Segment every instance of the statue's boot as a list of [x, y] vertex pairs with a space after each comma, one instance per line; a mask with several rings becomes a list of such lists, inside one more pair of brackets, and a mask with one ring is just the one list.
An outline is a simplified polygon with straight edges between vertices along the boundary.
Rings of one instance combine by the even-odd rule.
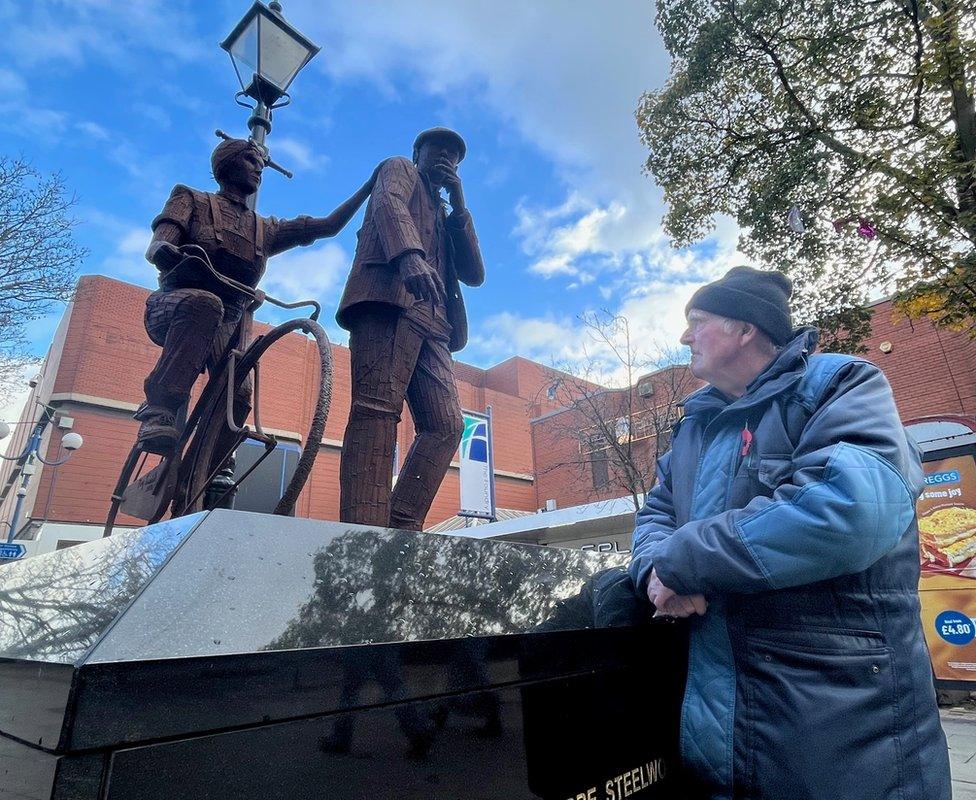
[[174, 412], [164, 406], [143, 403], [133, 417], [141, 423], [137, 436], [137, 443], [143, 451], [161, 455], [171, 455], [182, 431]]

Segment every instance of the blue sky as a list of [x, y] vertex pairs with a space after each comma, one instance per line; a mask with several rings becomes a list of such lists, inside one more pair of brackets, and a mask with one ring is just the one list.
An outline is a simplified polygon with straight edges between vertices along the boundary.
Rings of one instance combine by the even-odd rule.
[[[438, 123], [457, 128], [467, 139], [469, 153], [460, 170], [483, 249], [488, 277], [483, 287], [466, 291], [472, 341], [458, 358], [485, 367], [517, 354], [547, 362], [575, 362], [592, 350], [577, 316], [600, 308], [627, 315], [639, 346], [651, 352], [679, 336], [685, 301], [696, 286], [734, 263], [735, 229], [722, 221], [711, 239], [691, 251], [673, 251], [660, 229], [662, 193], [641, 171], [644, 156], [632, 115], [641, 91], [660, 86], [667, 76], [667, 57], [654, 27], [652, 0], [493, 0], [346, 1], [283, 0], [285, 17], [324, 49], [292, 84], [293, 105], [277, 112], [269, 142], [273, 157], [296, 172], [293, 181], [267, 171], [258, 210], [278, 216], [326, 213], [355, 189], [383, 157], [408, 153], [415, 133]], [[6, 155], [24, 155], [42, 172], [60, 170], [77, 197], [78, 238], [91, 252], [80, 273], [99, 273], [151, 287], [156, 272], [143, 258], [151, 222], [175, 182], [212, 189], [208, 163], [216, 128], [245, 136], [247, 112], [232, 102], [237, 83], [228, 56], [217, 46], [249, 6], [240, 0], [0, 0], [5, 45], [0, 54], [0, 126]], [[313, 295], [334, 310], [353, 251], [362, 211], [338, 237], [272, 259], [264, 287], [284, 300]], [[62, 310], [56, 309], [31, 329], [38, 353], [44, 352]], [[329, 313], [329, 335], [345, 342]]]

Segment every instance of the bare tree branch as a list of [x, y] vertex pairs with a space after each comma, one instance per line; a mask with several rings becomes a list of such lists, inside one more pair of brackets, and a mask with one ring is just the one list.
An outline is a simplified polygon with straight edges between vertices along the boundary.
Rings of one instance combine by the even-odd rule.
[[88, 252], [73, 241], [73, 232], [77, 222], [68, 215], [76, 200], [69, 195], [59, 174], [43, 176], [22, 159], [10, 159], [0, 155], [0, 401], [9, 396], [24, 366], [32, 360], [25, 330], [26, 324], [46, 313], [52, 301], [66, 301], [71, 295], [78, 266]]

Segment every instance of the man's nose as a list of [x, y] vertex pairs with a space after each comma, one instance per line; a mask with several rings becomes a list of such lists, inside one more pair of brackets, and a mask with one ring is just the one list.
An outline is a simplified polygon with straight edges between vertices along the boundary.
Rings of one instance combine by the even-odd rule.
[[691, 329], [687, 328], [682, 334], [679, 340], [680, 343], [684, 345], [690, 345], [692, 342]]

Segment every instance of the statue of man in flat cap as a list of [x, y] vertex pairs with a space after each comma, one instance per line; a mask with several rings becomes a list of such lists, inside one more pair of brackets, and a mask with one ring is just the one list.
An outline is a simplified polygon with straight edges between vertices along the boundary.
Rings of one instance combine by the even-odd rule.
[[[375, 174], [353, 195], [325, 218], [302, 216], [288, 220], [263, 217], [248, 208], [246, 199], [258, 189], [266, 161], [261, 151], [249, 140], [227, 139], [214, 148], [211, 161], [213, 175], [220, 188], [215, 194], [176, 185], [159, 216], [151, 223], [154, 235], [145, 257], [159, 269], [159, 288], [146, 299], [145, 327], [151, 340], [163, 349], [157, 363], [144, 382], [146, 400], [134, 415], [141, 423], [137, 439], [145, 451], [164, 454], [171, 451], [180, 434], [177, 413], [186, 400], [197, 377], [205, 367], [212, 370], [235, 331], [250, 298], [217, 280], [199, 260], [187, 257], [202, 249], [218, 273], [255, 288], [265, 271], [267, 258], [299, 245], [307, 245], [320, 238], [334, 236], [347, 224], [371, 191]], [[250, 380], [246, 380], [235, 398], [235, 414], [241, 422], [250, 410]]]
[[[352, 402], [343, 444], [340, 473], [340, 517], [341, 521], [419, 531], [461, 439], [463, 423], [453, 372], [452, 352], [462, 349], [467, 340], [467, 323], [458, 281], [476, 287], [484, 281], [484, 265], [457, 169], [467, 150], [462, 137], [448, 128], [431, 128], [416, 136], [412, 162], [399, 156], [381, 163], [360, 232], [354, 261], [337, 314], [338, 324], [350, 331]], [[391, 491], [394, 449], [404, 398], [414, 420], [416, 437], [400, 471], [395, 490]], [[451, 210], [448, 215], [439, 190], [446, 189]]]

